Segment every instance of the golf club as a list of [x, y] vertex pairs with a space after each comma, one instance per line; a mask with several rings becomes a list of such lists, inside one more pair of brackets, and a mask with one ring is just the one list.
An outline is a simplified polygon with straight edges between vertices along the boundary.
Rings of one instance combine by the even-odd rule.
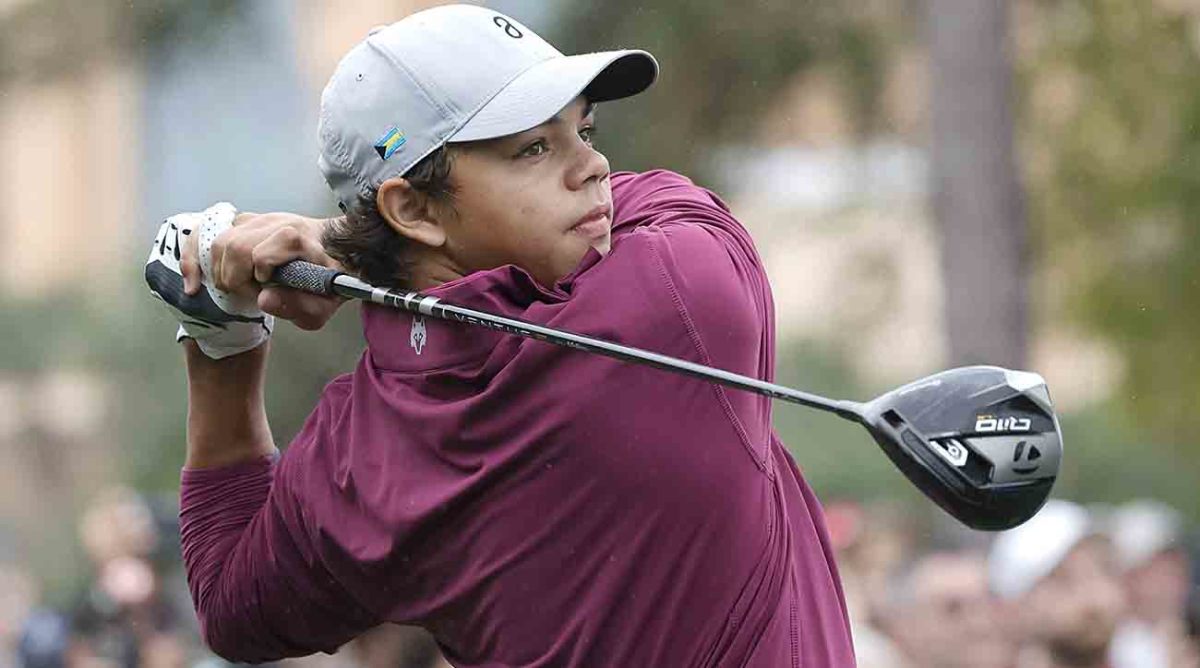
[[952, 516], [973, 529], [996, 531], [1015, 527], [1033, 516], [1047, 499], [1060, 468], [1062, 448], [1058, 421], [1044, 380], [1037, 374], [984, 365], [956, 368], [922, 378], [865, 403], [836, 400], [660, 354], [455, 305], [421, 293], [375, 287], [345, 273], [299, 260], [280, 266], [273, 275], [273, 283], [310, 292], [363, 300], [445, 320], [457, 321], [687, 375], [833, 413], [865, 426], [884, 452], [914, 485]]

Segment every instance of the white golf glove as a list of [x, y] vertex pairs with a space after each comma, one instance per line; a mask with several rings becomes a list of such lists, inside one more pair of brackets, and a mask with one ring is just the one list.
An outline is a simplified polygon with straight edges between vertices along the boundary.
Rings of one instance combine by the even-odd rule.
[[[221, 232], [231, 227], [237, 211], [230, 203], [221, 202], [200, 213], [182, 213], [169, 217], [159, 229], [145, 267], [145, 278], [152, 294], [164, 302], [181, 323], [176, 336], [177, 341], [187, 338], [195, 339], [204, 355], [214, 359], [220, 359], [256, 348], [269, 338], [274, 326], [274, 317], [259, 310], [255, 299], [236, 296], [217, 289], [212, 282], [212, 243]], [[185, 294], [179, 262], [182, 247], [187, 235], [198, 234], [198, 253], [204, 289], [191, 296]]]

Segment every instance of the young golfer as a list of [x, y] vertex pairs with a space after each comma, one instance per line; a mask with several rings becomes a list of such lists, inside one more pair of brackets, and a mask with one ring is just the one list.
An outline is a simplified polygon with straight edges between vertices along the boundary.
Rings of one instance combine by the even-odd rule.
[[174, 217], [163, 226], [145, 271], [151, 288], [180, 314], [189, 378], [188, 448], [181, 489], [182, 550], [205, 641], [226, 659], [256, 662], [335, 649], [382, 621], [428, 628], [455, 666], [669, 666], [853, 667], [846, 611], [819, 504], [772, 428], [769, 398], [527, 339], [368, 305], [361, 307], [366, 349], [355, 371], [332, 380], [286, 453], [277, 454], [262, 404], [272, 313], [312, 329], [327, 321], [338, 302], [263, 285], [278, 265], [296, 257], [340, 267], [373, 283], [420, 290], [449, 302], [574, 331], [769, 380], [775, 363], [771, 290], [749, 234], [716, 196], [673, 172], [614, 173], [592, 143], [595, 104], [637, 94], [654, 82], [658, 64], [643, 50], [564, 56], [518, 21], [486, 8], [456, 4], [423, 11], [371, 34], [342, 60], [323, 93], [320, 120], [320, 167], [346, 215], [327, 222], [287, 214], [239, 215], [228, 205]]

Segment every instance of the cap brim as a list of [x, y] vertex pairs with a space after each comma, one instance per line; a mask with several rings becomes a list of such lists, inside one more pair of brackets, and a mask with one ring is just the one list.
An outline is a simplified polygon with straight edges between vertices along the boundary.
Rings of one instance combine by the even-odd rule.
[[544, 61], [523, 72], [480, 108], [448, 141], [463, 142], [495, 138], [522, 132], [549, 120], [580, 94], [586, 94], [591, 102], [600, 102], [632, 96], [648, 88], [657, 77], [658, 65], [652, 55], [642, 50], [621, 50], [555, 58]]

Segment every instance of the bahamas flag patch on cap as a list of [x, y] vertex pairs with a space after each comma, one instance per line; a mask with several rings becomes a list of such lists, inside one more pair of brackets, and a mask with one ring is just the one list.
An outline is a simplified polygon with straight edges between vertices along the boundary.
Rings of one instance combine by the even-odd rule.
[[405, 134], [393, 126], [375, 143], [374, 148], [383, 160], [387, 160], [400, 148], [405, 144], [407, 140]]

